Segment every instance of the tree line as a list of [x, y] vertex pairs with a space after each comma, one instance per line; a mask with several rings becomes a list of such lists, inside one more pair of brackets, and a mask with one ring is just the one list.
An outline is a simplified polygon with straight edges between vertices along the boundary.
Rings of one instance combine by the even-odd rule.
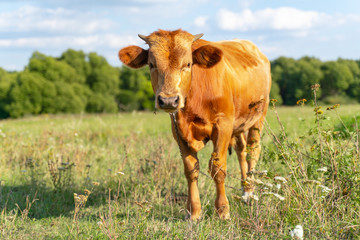
[[[86, 53], [69, 49], [57, 58], [45, 55], [39, 52], [34, 52], [24, 70], [19, 72], [8, 72], [0, 67], [0, 118], [19, 117], [26, 115], [65, 113], [96, 113], [141, 110], [154, 110], [154, 95], [151, 85], [148, 67], [136, 70], [125, 67], [112, 67], [105, 58], [95, 53]], [[277, 99], [278, 103], [288, 105], [294, 105], [300, 98], [312, 99], [311, 85], [318, 83], [322, 86], [319, 95], [321, 101], [331, 104], [336, 103], [351, 103], [360, 102], [360, 61], [340, 59], [336, 61], [329, 61], [323, 62], [316, 58], [310, 57], [304, 57], [297, 60], [292, 58], [280, 57], [271, 62], [273, 82], [271, 92], [271, 98]]]

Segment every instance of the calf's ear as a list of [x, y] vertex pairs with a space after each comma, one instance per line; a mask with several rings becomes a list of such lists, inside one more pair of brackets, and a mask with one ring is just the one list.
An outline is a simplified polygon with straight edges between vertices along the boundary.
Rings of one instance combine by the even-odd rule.
[[129, 46], [120, 50], [118, 54], [121, 61], [122, 62], [126, 65], [132, 68], [139, 68], [147, 64], [148, 58], [148, 50], [145, 50], [140, 47], [136, 46]]
[[198, 65], [203, 68], [210, 68], [216, 65], [221, 60], [223, 53], [220, 49], [210, 45], [204, 45], [194, 51], [193, 52], [192, 57], [193, 55], [193, 63]]

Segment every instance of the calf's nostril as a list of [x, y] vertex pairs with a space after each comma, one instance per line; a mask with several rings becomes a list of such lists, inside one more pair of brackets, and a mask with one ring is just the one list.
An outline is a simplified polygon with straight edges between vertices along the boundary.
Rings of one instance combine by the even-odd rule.
[[179, 96], [176, 96], [176, 98], [174, 102], [176, 102], [174, 103], [178, 105], [179, 103]]
[[158, 103], [160, 107], [162, 107], [166, 104], [165, 103], [160, 95], [159, 97], [158, 95]]

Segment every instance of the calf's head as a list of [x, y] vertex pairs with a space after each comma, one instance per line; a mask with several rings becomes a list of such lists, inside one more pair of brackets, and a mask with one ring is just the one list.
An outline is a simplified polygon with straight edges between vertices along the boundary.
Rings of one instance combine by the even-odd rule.
[[192, 77], [192, 66], [195, 64], [202, 68], [210, 68], [219, 62], [222, 56], [222, 51], [214, 46], [208, 45], [204, 42], [204, 44], [200, 44], [198, 48], [192, 47], [195, 41], [202, 37], [203, 34], [193, 35], [182, 30], [170, 31], [159, 30], [147, 36], [139, 35], [150, 47], [146, 50], [137, 46], [129, 46], [124, 48], [119, 51], [119, 58], [124, 64], [132, 68], [139, 68], [147, 64], [150, 68], [152, 88], [155, 94], [155, 106], [167, 112], [174, 112], [184, 107], [186, 97], [189, 91]]

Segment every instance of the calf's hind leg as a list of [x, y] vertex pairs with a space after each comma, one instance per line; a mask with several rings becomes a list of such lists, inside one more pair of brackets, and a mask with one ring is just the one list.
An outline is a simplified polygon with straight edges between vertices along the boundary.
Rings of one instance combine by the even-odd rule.
[[261, 144], [260, 146], [261, 138], [261, 131], [263, 126], [263, 122], [264, 118], [263, 117], [249, 129], [247, 135], [243, 132], [239, 134], [236, 138], [236, 144], [235, 148], [238, 158], [241, 170], [242, 183], [244, 190], [244, 200], [249, 200], [250, 195], [252, 195], [254, 190], [254, 186], [251, 182], [246, 181], [249, 177], [254, 178], [253, 174], [250, 175], [250, 173], [254, 172], [255, 168], [260, 156], [261, 150]]
[[[247, 140], [247, 149], [248, 155], [247, 159], [248, 165], [248, 173], [254, 172], [255, 170], [256, 165], [259, 159], [261, 151], [261, 131], [262, 131], [266, 113], [266, 110], [265, 110], [262, 117], [249, 129]], [[250, 191], [254, 191], [254, 187], [253, 186]], [[253, 173], [250, 178], [254, 178]]]

